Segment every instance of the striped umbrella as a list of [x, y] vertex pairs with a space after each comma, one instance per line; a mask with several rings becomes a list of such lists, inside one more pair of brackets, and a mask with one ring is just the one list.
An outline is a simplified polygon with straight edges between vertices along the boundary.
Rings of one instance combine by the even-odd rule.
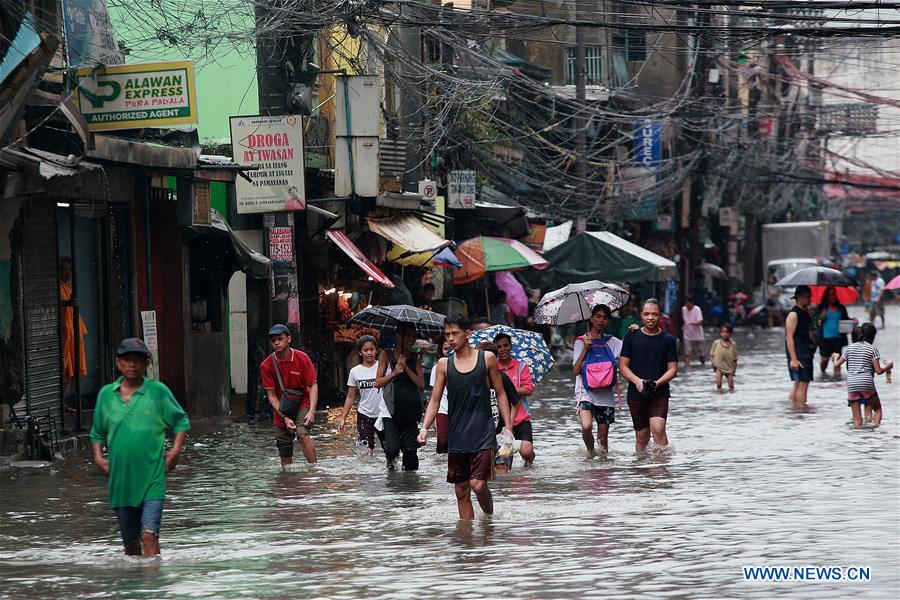
[[458, 284], [464, 284], [483, 278], [487, 272], [518, 270], [530, 267], [537, 269], [545, 269], [549, 263], [537, 253], [518, 241], [506, 238], [484, 236], [480, 236], [465, 241], [459, 245], [456, 251], [456, 255], [463, 267], [453, 272], [453, 283]]

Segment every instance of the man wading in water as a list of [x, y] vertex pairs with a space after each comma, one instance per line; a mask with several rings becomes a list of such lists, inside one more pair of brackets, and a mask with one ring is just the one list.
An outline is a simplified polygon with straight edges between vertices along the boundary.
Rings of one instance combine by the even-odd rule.
[[[143, 341], [130, 337], [121, 342], [116, 353], [116, 367], [123, 375], [114, 382], [103, 387], [98, 394], [90, 436], [93, 449], [93, 460], [100, 470], [109, 476], [108, 488], [109, 504], [116, 514], [126, 555], [160, 555], [159, 535], [163, 505], [166, 489], [166, 474], [175, 468], [190, 425], [188, 417], [167, 386], [144, 376], [150, 363], [150, 353]], [[165, 452], [165, 434], [167, 430], [174, 432], [172, 451]], [[109, 449], [109, 459], [103, 458], [102, 449], [104, 445]]]
[[660, 329], [661, 304], [655, 299], [648, 299], [643, 304], [641, 314], [643, 324], [642, 328], [625, 336], [619, 361], [620, 373], [629, 381], [627, 397], [636, 437], [636, 451], [640, 452], [646, 449], [652, 434], [655, 443], [662, 447], [668, 446], [666, 423], [670, 391], [669, 382], [677, 376], [677, 343], [674, 337]]
[[318, 399], [317, 377], [314, 365], [307, 354], [290, 346], [291, 338], [289, 329], [284, 324], [276, 324], [270, 329], [269, 336], [273, 352], [260, 365], [261, 381], [273, 410], [273, 422], [276, 428], [276, 444], [283, 467], [293, 463], [293, 447], [295, 436], [298, 440], [305, 458], [310, 465], [317, 462], [315, 446], [310, 434], [310, 429], [313, 423]]
[[425, 444], [429, 427], [434, 422], [445, 387], [448, 395], [449, 445], [447, 482], [454, 484], [460, 519], [469, 520], [475, 518], [471, 496], [473, 490], [484, 514], [493, 514], [493, 502], [487, 481], [493, 478], [496, 446], [495, 427], [491, 412], [490, 389], [496, 390], [500, 413], [507, 433], [512, 437], [512, 423], [510, 407], [501, 378], [496, 356], [492, 353], [474, 350], [468, 343], [469, 321], [465, 316], [456, 313], [445, 320], [445, 339], [451, 346], [454, 352], [450, 357], [440, 359], [436, 366], [435, 384], [418, 439], [419, 444]]

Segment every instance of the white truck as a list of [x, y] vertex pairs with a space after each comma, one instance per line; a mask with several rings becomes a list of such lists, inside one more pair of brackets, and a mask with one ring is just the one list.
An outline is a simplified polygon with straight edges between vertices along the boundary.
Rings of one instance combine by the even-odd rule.
[[773, 273], [779, 280], [799, 269], [820, 264], [830, 256], [830, 229], [828, 221], [808, 221], [803, 222], [768, 224], [762, 226], [762, 241], [763, 263], [765, 267], [765, 285]]

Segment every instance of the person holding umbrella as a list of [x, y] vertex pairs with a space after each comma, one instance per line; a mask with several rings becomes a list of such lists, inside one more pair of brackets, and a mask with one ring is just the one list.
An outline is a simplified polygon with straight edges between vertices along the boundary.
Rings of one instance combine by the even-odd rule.
[[395, 461], [402, 451], [402, 466], [404, 471], [414, 471], [418, 469], [419, 463], [417, 452], [418, 446], [416, 439], [418, 423], [422, 415], [422, 392], [425, 387], [421, 355], [413, 355], [412, 348], [416, 340], [416, 327], [408, 323], [401, 323], [396, 330], [397, 345], [395, 349], [383, 349], [380, 354], [375, 382], [375, 387], [383, 391], [384, 398], [391, 417], [383, 419], [383, 444], [389, 470], [395, 470]]
[[[840, 354], [842, 349], [848, 345], [847, 335], [840, 333], [840, 320], [850, 320], [846, 307], [840, 301], [836, 288], [828, 287], [825, 291], [823, 297], [816, 310], [815, 316], [819, 338], [820, 367], [821, 373], [825, 376], [828, 363], [834, 354]], [[834, 369], [834, 379], [840, 379], [841, 365], [835, 362]]]

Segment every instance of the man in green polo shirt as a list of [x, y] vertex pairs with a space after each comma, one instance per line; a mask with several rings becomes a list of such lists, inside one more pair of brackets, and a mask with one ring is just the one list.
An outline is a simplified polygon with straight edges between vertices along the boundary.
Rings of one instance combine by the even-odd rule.
[[[150, 363], [150, 353], [143, 341], [135, 337], [122, 340], [116, 352], [116, 367], [123, 374], [115, 382], [104, 386], [98, 394], [90, 436], [93, 448], [93, 460], [100, 470], [109, 476], [108, 487], [109, 503], [116, 514], [126, 554], [151, 556], [160, 554], [159, 535], [164, 495], [166, 491], [166, 473], [174, 469], [190, 426], [188, 417], [167, 386], [144, 376]], [[165, 431], [174, 432], [173, 448], [165, 453]], [[103, 458], [103, 445], [108, 448], [109, 458]]]

